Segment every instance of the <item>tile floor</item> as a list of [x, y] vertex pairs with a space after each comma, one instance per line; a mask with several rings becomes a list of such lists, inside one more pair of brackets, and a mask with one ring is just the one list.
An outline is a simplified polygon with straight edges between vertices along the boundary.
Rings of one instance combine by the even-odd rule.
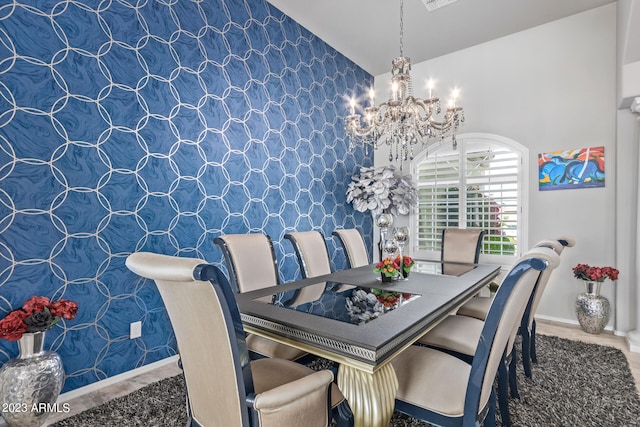
[[[98, 391], [92, 392], [69, 401], [70, 413], [51, 414], [47, 421], [45, 426], [110, 400], [127, 394], [137, 389], [154, 382], [181, 373], [177, 364], [171, 364], [104, 388]], [[538, 333], [603, 345], [611, 346], [620, 349], [626, 355], [635, 379], [637, 388], [640, 392], [640, 353], [630, 353], [625, 338], [606, 333], [598, 335], [593, 335], [584, 332], [577, 326], [542, 321], [538, 321]]]

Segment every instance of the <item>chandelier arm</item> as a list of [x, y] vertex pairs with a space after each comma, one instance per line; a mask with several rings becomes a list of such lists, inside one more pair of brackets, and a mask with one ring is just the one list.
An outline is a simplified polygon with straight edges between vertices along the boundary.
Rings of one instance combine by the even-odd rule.
[[430, 123], [430, 126], [435, 129], [441, 131], [447, 132], [449, 130], [453, 127], [457, 127], [459, 122], [460, 121], [456, 119], [452, 119], [452, 120], [440, 122], [432, 120]]
[[434, 112], [438, 113], [439, 109], [439, 103], [435, 102], [433, 103], [427, 100], [418, 99], [414, 99], [412, 105], [415, 111], [416, 120], [419, 122], [428, 122], [431, 118]]
[[439, 98], [435, 97], [434, 98], [424, 99], [414, 99], [414, 103], [420, 106], [423, 110], [428, 111], [429, 111], [430, 108], [435, 107], [439, 107], [440, 102]]
[[372, 126], [367, 126], [365, 127], [352, 127], [348, 129], [350, 133], [358, 137], [365, 137], [365, 138], [371, 135], [371, 134], [374, 129]]

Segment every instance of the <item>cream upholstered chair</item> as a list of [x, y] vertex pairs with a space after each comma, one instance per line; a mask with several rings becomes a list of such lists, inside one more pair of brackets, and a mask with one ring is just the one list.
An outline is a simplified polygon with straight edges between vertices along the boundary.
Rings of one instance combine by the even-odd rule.
[[234, 290], [241, 293], [278, 285], [280, 284], [276, 257], [271, 239], [268, 235], [255, 233], [257, 234], [227, 234], [217, 237], [213, 240], [220, 248], [224, 256], [230, 283]]
[[354, 268], [367, 265], [370, 263], [368, 253], [366, 249], [364, 241], [360, 233], [357, 229], [341, 229], [333, 231], [332, 234], [338, 238], [344, 250], [347, 261], [348, 268]]
[[[525, 314], [528, 310], [538, 287], [545, 285], [551, 273], [559, 264], [560, 260], [559, 256], [553, 249], [545, 247], [534, 247], [520, 258], [517, 264], [522, 261], [533, 258], [542, 259], [547, 263], [547, 267], [541, 271], [535, 281], [535, 286], [531, 288], [531, 293], [526, 295], [526, 299], [517, 312], [516, 320], [513, 324], [510, 333], [504, 352], [504, 359], [498, 369], [498, 396], [502, 417], [503, 425], [509, 426], [507, 379], [511, 382], [512, 395], [518, 397], [516, 378], [514, 348], [515, 338], [518, 331], [528, 320]], [[422, 345], [447, 351], [467, 361], [471, 361], [476, 352], [486, 320], [480, 320], [476, 318], [460, 315], [453, 315], [448, 317], [422, 337], [418, 342]], [[495, 297], [488, 313], [495, 302]], [[507, 363], [511, 364], [507, 370]]]
[[[333, 374], [327, 370], [316, 372], [302, 365], [284, 359], [262, 359], [250, 362], [239, 312], [231, 288], [220, 270], [202, 260], [140, 252], [130, 255], [126, 262], [127, 267], [136, 274], [155, 281], [166, 308], [177, 340], [186, 385], [189, 416], [188, 426], [250, 426], [297, 427], [302, 425], [322, 427], [330, 424], [330, 406], [345, 408], [346, 401], [333, 381]], [[339, 424], [349, 425], [349, 418], [339, 420]]]
[[396, 397], [395, 409], [424, 421], [439, 425], [462, 426], [490, 425], [495, 425], [495, 395], [493, 391], [493, 383], [498, 369], [503, 363], [503, 355], [513, 329], [536, 284], [540, 272], [549, 266], [549, 261], [535, 254], [520, 260], [505, 277], [499, 289], [479, 335], [475, 342], [475, 350], [471, 364], [445, 352], [431, 348], [414, 345], [402, 352], [391, 362], [398, 377], [399, 387]]
[[[478, 296], [473, 298], [466, 303], [458, 310], [457, 314], [476, 318], [481, 320], [485, 319], [491, 304], [493, 296]], [[549, 240], [544, 240], [537, 243], [534, 247], [548, 247], [556, 251], [556, 253], [561, 254], [564, 247], [559, 241]], [[541, 296], [544, 289], [540, 287], [536, 291]]]
[[442, 231], [441, 252], [441, 261], [445, 262], [464, 263], [477, 263], [482, 246], [482, 241], [484, 234], [484, 230], [474, 229], [446, 228]]
[[331, 273], [330, 261], [324, 237], [319, 231], [307, 231], [303, 232], [293, 232], [285, 234], [284, 238], [290, 241], [295, 251], [300, 266], [302, 278], [306, 278], [319, 276]]
[[[538, 284], [525, 320], [528, 327], [522, 329], [520, 332], [523, 337], [522, 346], [523, 344], [522, 353], [524, 366], [526, 375], [531, 378], [531, 372], [529, 364], [529, 360], [535, 363], [537, 359], [535, 347], [535, 332], [536, 328], [535, 315], [548, 281], [550, 273], [543, 282], [542, 281]], [[471, 299], [458, 310], [457, 314], [477, 318], [481, 320], [485, 319], [492, 301], [492, 297], [479, 296]], [[552, 240], [543, 240], [537, 243], [534, 247], [545, 247], [553, 249], [556, 253], [560, 255], [565, 247], [573, 247], [576, 241], [572, 238], [563, 236]]]
[[[293, 246], [295, 251], [303, 278], [315, 277], [331, 273], [330, 263], [325, 241], [323, 235], [317, 231], [308, 231], [304, 232], [294, 232], [285, 234], [285, 239], [289, 240]], [[326, 282], [304, 287], [295, 291], [293, 296], [289, 300], [284, 303], [288, 306], [295, 306], [319, 299], [323, 294], [326, 288]]]
[[[520, 332], [528, 332], [530, 338], [529, 341], [529, 355], [532, 362], [537, 363], [536, 346], [536, 327], [535, 314], [542, 298], [546, 284], [545, 282], [545, 286], [537, 290], [528, 315], [528, 331], [525, 330]], [[575, 239], [568, 236], [562, 236], [554, 240], [545, 240], [540, 242], [535, 246], [542, 247], [549, 247], [555, 250], [560, 255], [565, 247], [571, 247], [575, 246]], [[557, 247], [557, 243], [561, 243], [561, 247]], [[525, 350], [523, 347], [523, 353]]]
[[[280, 284], [275, 253], [270, 237], [264, 234], [226, 234], [215, 238], [214, 242], [219, 246], [224, 256], [231, 285], [235, 292], [242, 293], [273, 286]], [[247, 334], [247, 345], [251, 353], [258, 357], [277, 357], [290, 360], [296, 360], [307, 354], [303, 351], [254, 334]]]

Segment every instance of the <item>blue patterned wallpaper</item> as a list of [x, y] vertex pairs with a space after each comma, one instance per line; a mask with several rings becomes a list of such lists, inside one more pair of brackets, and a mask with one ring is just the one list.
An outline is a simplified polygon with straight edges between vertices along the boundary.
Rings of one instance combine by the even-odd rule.
[[[0, 5], [0, 318], [34, 294], [77, 301], [80, 308], [76, 320], [58, 324], [47, 335], [46, 346], [61, 353], [67, 375], [65, 392], [175, 354], [175, 341], [155, 285], [128, 272], [123, 261], [135, 250], [203, 258], [220, 265], [223, 257], [212, 240], [222, 233], [266, 233], [273, 237], [283, 283], [300, 277], [293, 248], [282, 236], [288, 231], [317, 229], [326, 235], [333, 268], [345, 268], [344, 254], [330, 232], [336, 228], [358, 227], [372, 245], [372, 220], [345, 203], [346, 184], [361, 165], [371, 166], [373, 158], [359, 148], [350, 153], [342, 126], [350, 94], [362, 95], [372, 80], [370, 75], [263, 0], [112, 0], [102, 1], [18, 0]], [[17, 354], [17, 344], [1, 340], [0, 364]], [[129, 340], [129, 323], [143, 321], [143, 338]]]

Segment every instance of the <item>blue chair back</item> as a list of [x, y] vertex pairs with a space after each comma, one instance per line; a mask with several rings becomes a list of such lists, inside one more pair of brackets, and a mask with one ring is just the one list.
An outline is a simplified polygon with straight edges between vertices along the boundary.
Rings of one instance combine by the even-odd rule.
[[486, 319], [472, 364], [466, 396], [463, 422], [463, 426], [475, 426], [481, 406], [485, 407], [491, 397], [493, 384], [497, 372], [513, 329], [514, 325], [519, 323], [523, 308], [527, 304], [537, 282], [540, 272], [546, 269], [550, 261], [537, 255], [529, 258], [521, 259], [510, 271], [505, 277], [496, 294]]

